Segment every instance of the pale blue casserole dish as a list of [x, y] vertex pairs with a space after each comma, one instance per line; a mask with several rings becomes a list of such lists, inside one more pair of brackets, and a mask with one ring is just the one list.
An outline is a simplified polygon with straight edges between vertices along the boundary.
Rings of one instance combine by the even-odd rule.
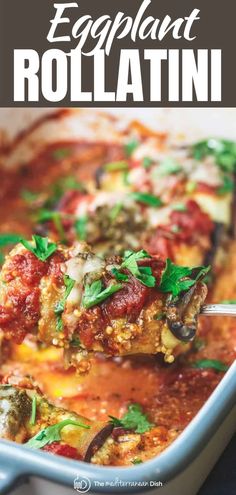
[[79, 493], [85, 493], [89, 491], [93, 493], [134, 493], [152, 491], [158, 491], [158, 495], [192, 495], [196, 493], [236, 429], [236, 361], [230, 368], [215, 390], [202, 408], [180, 436], [162, 453], [157, 457], [143, 464], [128, 468], [102, 467], [65, 459], [38, 451], [33, 451], [23, 446], [6, 441], [0, 441], [0, 494], [13, 493], [19, 495], [39, 494], [56, 495], [73, 493], [75, 487]]

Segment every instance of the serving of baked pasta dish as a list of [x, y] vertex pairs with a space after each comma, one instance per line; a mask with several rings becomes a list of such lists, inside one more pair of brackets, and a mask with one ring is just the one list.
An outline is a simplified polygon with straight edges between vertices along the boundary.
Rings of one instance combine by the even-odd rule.
[[40, 449], [49, 453], [100, 465], [130, 466], [144, 462], [162, 452], [185, 428], [208, 398], [234, 360], [236, 349], [236, 322], [232, 317], [219, 316], [210, 318], [201, 313], [205, 303], [236, 304], [235, 199], [236, 142], [211, 137], [195, 142], [172, 138], [166, 133], [156, 132], [135, 120], [124, 126], [116, 117], [94, 112], [64, 109], [47, 114], [10, 142], [1, 142], [0, 231], [0, 438], [24, 444], [30, 449]]

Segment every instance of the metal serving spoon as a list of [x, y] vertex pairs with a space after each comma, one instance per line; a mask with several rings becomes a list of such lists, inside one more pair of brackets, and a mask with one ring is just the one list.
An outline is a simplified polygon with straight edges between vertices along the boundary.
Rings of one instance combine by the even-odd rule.
[[209, 305], [204, 305], [202, 306], [200, 314], [208, 316], [231, 316], [236, 317], [236, 304], [207, 304]]

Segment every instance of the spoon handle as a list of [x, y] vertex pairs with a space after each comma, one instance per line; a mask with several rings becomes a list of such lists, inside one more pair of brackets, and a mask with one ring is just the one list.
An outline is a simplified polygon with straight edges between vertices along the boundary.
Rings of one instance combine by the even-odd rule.
[[236, 304], [209, 304], [207, 305], [203, 305], [201, 309], [201, 313], [200, 314], [208, 316], [232, 316], [236, 317]]

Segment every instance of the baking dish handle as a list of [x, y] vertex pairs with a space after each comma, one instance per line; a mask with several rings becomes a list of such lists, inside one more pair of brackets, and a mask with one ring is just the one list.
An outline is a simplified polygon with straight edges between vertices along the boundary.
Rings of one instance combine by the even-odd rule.
[[26, 478], [22, 476], [22, 473], [17, 472], [14, 468], [14, 466], [5, 466], [3, 467], [1, 461], [0, 463], [0, 495], [4, 495], [9, 494], [12, 489], [17, 487], [26, 481]]

